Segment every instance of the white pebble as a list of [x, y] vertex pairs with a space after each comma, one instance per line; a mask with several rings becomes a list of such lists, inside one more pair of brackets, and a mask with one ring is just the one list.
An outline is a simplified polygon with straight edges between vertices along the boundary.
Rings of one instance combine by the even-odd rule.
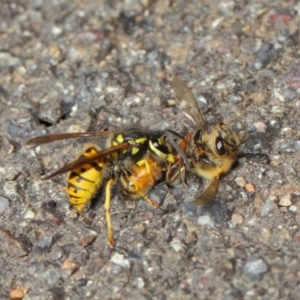
[[265, 133], [267, 128], [267, 125], [265, 123], [261, 122], [256, 122], [258, 123], [254, 123], [255, 129], [256, 127], [257, 132]]
[[199, 220], [197, 220], [199, 225], [207, 225], [213, 228], [214, 226], [214, 224], [211, 219], [210, 216], [202, 216], [197, 219]]
[[185, 249], [185, 245], [177, 238], [174, 238], [170, 243], [171, 247], [173, 248], [175, 252], [178, 252]]
[[282, 206], [291, 206], [292, 204], [291, 198], [291, 194], [287, 194], [281, 198], [279, 202], [279, 205]]
[[60, 27], [54, 26], [52, 29], [52, 34], [56, 36], [60, 35], [62, 33], [62, 29]]
[[244, 221], [244, 219], [242, 215], [240, 214], [233, 214], [232, 217], [232, 221], [236, 223], [237, 224], [242, 224]]
[[2, 214], [7, 208], [8, 210], [9, 204], [9, 200], [7, 198], [0, 196], [0, 214]]
[[239, 176], [240, 177], [236, 177], [235, 180], [235, 182], [239, 187], [244, 188], [247, 182], [246, 181], [244, 178]]
[[27, 210], [24, 215], [24, 219], [35, 219], [36, 215], [36, 212], [35, 212], [31, 210]]
[[123, 267], [128, 268], [130, 267], [130, 263], [128, 259], [125, 258], [123, 254], [120, 254], [116, 252], [116, 253], [113, 254], [110, 260], [112, 262]]
[[290, 211], [295, 212], [297, 211], [297, 206], [295, 205], [291, 205], [289, 208]]

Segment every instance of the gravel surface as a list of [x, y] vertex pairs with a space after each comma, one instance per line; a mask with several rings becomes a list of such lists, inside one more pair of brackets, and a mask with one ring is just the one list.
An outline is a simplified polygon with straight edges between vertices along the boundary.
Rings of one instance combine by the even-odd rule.
[[[0, 222], [1, 256], [0, 299], [180, 299], [300, 299], [300, 230], [299, 226], [300, 192], [299, 176], [300, 126], [300, 51], [300, 4], [296, 1], [196, 1], [167, 0], [83, 1], [1, 0], [0, 5]], [[69, 204], [65, 190], [67, 176], [59, 176], [44, 182], [40, 177], [75, 159], [88, 141], [103, 145], [106, 139], [98, 138], [58, 142], [37, 148], [35, 152], [23, 146], [31, 138], [49, 133], [125, 128], [134, 125], [153, 130], [169, 128], [184, 133], [188, 128], [175, 105], [170, 83], [174, 74], [184, 79], [192, 89], [202, 108], [209, 127], [221, 121], [229, 124], [238, 132], [247, 131], [249, 135], [241, 150], [240, 158], [230, 173], [221, 179], [219, 191], [214, 201], [203, 207], [196, 207], [189, 202], [203, 186], [203, 181], [192, 177], [189, 187], [179, 182], [172, 189], [161, 183], [149, 195], [162, 203], [159, 209], [151, 207], [144, 201], [129, 201], [116, 192], [113, 196], [111, 210], [116, 244], [114, 248], [108, 246], [102, 194], [92, 207], [79, 216]]]

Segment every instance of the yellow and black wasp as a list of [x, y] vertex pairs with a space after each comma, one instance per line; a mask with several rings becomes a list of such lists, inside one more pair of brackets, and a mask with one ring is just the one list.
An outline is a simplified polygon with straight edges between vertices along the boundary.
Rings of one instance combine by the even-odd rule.
[[[150, 199], [147, 194], [159, 181], [164, 179], [166, 170], [172, 165], [176, 163], [177, 159], [175, 155], [174, 148], [184, 155], [177, 145], [171, 139], [168, 143], [168, 138], [161, 132], [148, 132], [135, 128], [131, 128], [126, 130], [118, 132], [92, 132], [55, 134], [36, 137], [27, 142], [27, 147], [35, 147], [42, 144], [62, 140], [83, 137], [105, 136], [110, 135], [106, 149], [100, 150], [96, 145], [90, 145], [79, 158], [75, 160], [42, 179], [48, 179], [63, 173], [70, 172], [67, 189], [70, 203], [74, 205], [78, 211], [81, 211], [93, 198], [100, 186], [105, 186], [105, 201], [104, 205], [106, 216], [108, 231], [108, 241], [110, 245], [114, 245], [110, 212], [111, 188], [118, 184], [121, 192], [132, 199], [141, 198], [145, 199], [151, 205], [157, 207], [158, 203]], [[187, 168], [189, 168], [189, 164], [184, 156], [183, 161], [187, 163]]]
[[[192, 93], [186, 84], [179, 77], [174, 77], [172, 85], [178, 105], [193, 124], [185, 137], [171, 130], [150, 132], [135, 128], [117, 132], [96, 132], [68, 133], [47, 135], [34, 138], [27, 142], [27, 147], [35, 147], [43, 144], [61, 140], [84, 137], [109, 136], [106, 148], [102, 150], [94, 145], [90, 145], [79, 158], [43, 178], [47, 179], [70, 171], [67, 189], [70, 203], [80, 212], [92, 199], [100, 187], [105, 188], [105, 201], [104, 206], [106, 214], [108, 233], [108, 241], [110, 245], [114, 245], [110, 212], [111, 191], [114, 186], [118, 185], [123, 194], [133, 199], [142, 198], [156, 208], [158, 204], [149, 198], [148, 193], [160, 180], [165, 180], [168, 184], [172, 184], [180, 177], [187, 184], [190, 171], [210, 182], [203, 192], [198, 194], [194, 201], [196, 205], [202, 205], [213, 199], [218, 190], [219, 178], [230, 169], [237, 158], [241, 141], [227, 125], [220, 123], [209, 133], [201, 111]], [[177, 142], [173, 141], [177, 136]]]

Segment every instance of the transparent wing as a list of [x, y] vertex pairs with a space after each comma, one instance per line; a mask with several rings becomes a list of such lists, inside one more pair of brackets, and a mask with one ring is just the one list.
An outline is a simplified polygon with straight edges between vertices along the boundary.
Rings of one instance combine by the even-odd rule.
[[219, 184], [219, 179], [216, 177], [210, 181], [208, 185], [202, 193], [196, 196], [196, 197], [194, 200], [194, 204], [200, 206], [202, 206], [206, 204], [214, 198], [218, 190]]
[[26, 143], [26, 147], [30, 148], [38, 146], [42, 144], [44, 144], [62, 140], [77, 138], [86, 137], [106, 136], [112, 134], [112, 132], [108, 131], [97, 131], [95, 132], [88, 132], [68, 133], [56, 134], [52, 134], [41, 136], [36, 137], [30, 140]]
[[208, 133], [207, 127], [204, 120], [202, 113], [198, 104], [195, 98], [187, 84], [178, 77], [173, 77], [172, 86], [178, 105], [183, 112], [188, 118], [190, 120], [197, 126], [197, 130], [198, 128], [206, 133]]
[[98, 159], [103, 158], [119, 151], [123, 151], [128, 149], [132, 146], [126, 143], [123, 143], [116, 146], [111, 147], [97, 152], [96, 154], [89, 157], [81, 157], [64, 166], [56, 171], [48, 175], [43, 177], [43, 181], [51, 178], [57, 175], [62, 174], [82, 166], [86, 164], [92, 163], [94, 161]]

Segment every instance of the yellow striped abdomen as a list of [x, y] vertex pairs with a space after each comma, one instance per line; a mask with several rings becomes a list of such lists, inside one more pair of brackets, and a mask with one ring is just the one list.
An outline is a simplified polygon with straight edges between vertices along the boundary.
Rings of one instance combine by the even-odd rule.
[[[97, 159], [90, 163], [84, 165], [73, 170], [70, 174], [68, 181], [68, 185], [67, 189], [70, 203], [74, 205], [78, 211], [81, 211], [91, 200], [97, 191], [102, 182], [103, 178], [103, 169], [105, 166], [104, 158], [100, 159]], [[83, 153], [82, 157], [89, 157], [96, 154], [98, 151], [94, 146], [90, 146]]]

